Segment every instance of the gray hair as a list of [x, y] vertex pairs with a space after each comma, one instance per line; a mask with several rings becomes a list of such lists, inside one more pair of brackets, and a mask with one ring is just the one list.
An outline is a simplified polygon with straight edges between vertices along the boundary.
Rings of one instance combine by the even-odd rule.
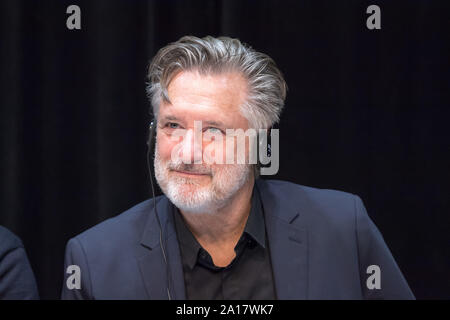
[[202, 38], [191, 36], [185, 36], [175, 42], [169, 44], [159, 50], [149, 66], [148, 74], [149, 82], [146, 89], [148, 95], [151, 100], [154, 115], [157, 116], [161, 99], [170, 103], [167, 91], [169, 83], [179, 71], [197, 71], [201, 74], [218, 74], [223, 72], [234, 71], [240, 72], [248, 82], [248, 92], [247, 99], [241, 107], [241, 113], [249, 122], [250, 127], [257, 129], [269, 128], [278, 121], [285, 101], [287, 86], [282, 74], [274, 62], [268, 55], [256, 51], [238, 40], [227, 37], [220, 37], [216, 38], [209, 36]]

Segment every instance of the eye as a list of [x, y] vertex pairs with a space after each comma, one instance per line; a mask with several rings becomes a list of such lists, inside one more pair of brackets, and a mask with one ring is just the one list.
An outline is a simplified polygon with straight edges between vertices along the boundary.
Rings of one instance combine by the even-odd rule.
[[173, 122], [169, 122], [167, 123], [166, 123], [165, 127], [167, 127], [171, 129], [176, 129], [180, 128], [179, 124]]
[[223, 133], [221, 129], [214, 127], [209, 127], [205, 129], [211, 133]]

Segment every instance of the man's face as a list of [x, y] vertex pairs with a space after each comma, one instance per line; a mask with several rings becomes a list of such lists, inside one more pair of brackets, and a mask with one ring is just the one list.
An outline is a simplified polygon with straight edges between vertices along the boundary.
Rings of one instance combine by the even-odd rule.
[[[225, 163], [225, 154], [232, 152], [234, 157], [237, 148], [227, 148], [226, 143], [227, 139], [235, 139], [226, 136], [226, 129], [240, 129], [247, 130], [249, 126], [246, 118], [242, 116], [239, 110], [246, 97], [247, 84], [245, 79], [238, 73], [226, 73], [218, 75], [201, 75], [194, 71], [184, 71], [179, 73], [173, 78], [168, 87], [168, 96], [171, 103], [161, 101], [157, 122], [157, 136], [155, 152], [155, 176], [162, 190], [177, 207], [187, 212], [208, 213], [224, 206], [248, 180], [252, 172], [249, 164], [221, 164], [213, 163], [208, 155], [218, 155], [221, 163]], [[201, 130], [194, 131], [194, 121], [201, 121]], [[213, 150], [208, 154], [205, 150]], [[248, 144], [245, 151], [248, 152]]]

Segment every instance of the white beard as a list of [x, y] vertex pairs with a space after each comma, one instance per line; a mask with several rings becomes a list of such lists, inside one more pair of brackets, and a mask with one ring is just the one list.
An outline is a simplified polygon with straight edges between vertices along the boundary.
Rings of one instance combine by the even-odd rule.
[[[157, 146], [156, 145], [154, 159], [155, 177], [162, 191], [176, 207], [185, 212], [192, 213], [212, 213], [224, 207], [243, 186], [248, 180], [252, 171], [250, 165], [246, 164], [229, 164], [217, 165], [214, 169], [210, 166], [204, 166], [200, 164], [184, 164], [181, 159], [176, 163], [170, 160], [164, 163], [160, 159]], [[211, 183], [203, 187], [194, 179], [176, 176], [169, 177], [170, 169], [207, 173], [211, 176]]]

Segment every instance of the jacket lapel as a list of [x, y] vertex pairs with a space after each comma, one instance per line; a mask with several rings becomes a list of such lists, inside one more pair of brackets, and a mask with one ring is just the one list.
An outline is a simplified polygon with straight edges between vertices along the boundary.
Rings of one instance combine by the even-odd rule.
[[[142, 254], [138, 259], [139, 268], [144, 282], [149, 299], [154, 299], [163, 300], [168, 299], [167, 286], [170, 285], [170, 291], [171, 299], [185, 299], [185, 294], [184, 279], [179, 248], [174, 226], [173, 213], [169, 201], [164, 195], [157, 198], [157, 213], [159, 217], [163, 231], [166, 256], [168, 261], [168, 267], [166, 266], [160, 244], [160, 231], [158, 223], [153, 210], [153, 205], [149, 206], [151, 210], [145, 227], [141, 242], [141, 250]], [[167, 269], [169, 269], [169, 282], [167, 276]]]
[[269, 244], [273, 272], [276, 291], [278, 299], [307, 299], [308, 272], [307, 247], [307, 232], [306, 227], [301, 225], [301, 218], [299, 210], [291, 205], [295, 201], [279, 201], [280, 196], [270, 189], [268, 183], [263, 180], [257, 179], [256, 184], [260, 193], [265, 217], [265, 221]]

